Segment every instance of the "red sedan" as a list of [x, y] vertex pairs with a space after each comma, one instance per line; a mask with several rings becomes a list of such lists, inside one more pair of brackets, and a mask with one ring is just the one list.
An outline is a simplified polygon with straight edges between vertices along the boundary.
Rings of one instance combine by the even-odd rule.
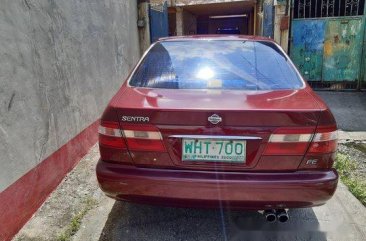
[[217, 207], [264, 210], [268, 220], [273, 221], [277, 218], [281, 221], [287, 221], [286, 209], [322, 205], [334, 194], [338, 179], [337, 173], [332, 167], [337, 146], [337, 129], [335, 120], [330, 110], [305, 82], [285, 52], [274, 42], [268, 39], [244, 36], [196, 36], [186, 37], [166, 38], [154, 43], [142, 58], [127, 80], [110, 102], [102, 117], [99, 132], [99, 142], [101, 158], [97, 166], [97, 176], [101, 189], [109, 196], [115, 199], [141, 203], [188, 207]]

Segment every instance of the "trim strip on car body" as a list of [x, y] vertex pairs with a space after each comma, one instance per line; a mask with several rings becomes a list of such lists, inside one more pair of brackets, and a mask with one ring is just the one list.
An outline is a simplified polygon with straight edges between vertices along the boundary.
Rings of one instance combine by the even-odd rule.
[[258, 140], [262, 139], [261, 137], [251, 136], [232, 136], [214, 135], [171, 135], [170, 138], [177, 138], [196, 139], [216, 139], [241, 140]]

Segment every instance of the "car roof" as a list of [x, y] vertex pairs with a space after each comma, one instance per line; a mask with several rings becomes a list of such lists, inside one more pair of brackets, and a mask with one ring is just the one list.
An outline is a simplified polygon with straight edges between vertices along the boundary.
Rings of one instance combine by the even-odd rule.
[[274, 40], [270, 38], [260, 36], [246, 35], [232, 35], [218, 34], [215, 34], [211, 35], [197, 35], [177, 36], [159, 38], [158, 42], [159, 41], [181, 41], [202, 40], [244, 40], [261, 41], [265, 41], [274, 42]]

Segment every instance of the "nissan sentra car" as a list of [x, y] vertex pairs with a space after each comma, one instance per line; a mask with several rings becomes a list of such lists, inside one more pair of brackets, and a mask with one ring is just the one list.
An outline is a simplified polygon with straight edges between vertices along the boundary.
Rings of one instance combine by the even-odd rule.
[[286, 211], [291, 208], [301, 208], [322, 205], [334, 194], [338, 180], [338, 173], [332, 168], [337, 146], [337, 126], [331, 111], [303, 79], [286, 53], [272, 39], [243, 36], [218, 36], [166, 37], [152, 44], [109, 104], [101, 118], [99, 133], [100, 158], [96, 171], [100, 187], [108, 196], [118, 200], [140, 203], [183, 207], [248, 209], [263, 210], [267, 220], [285, 222], [288, 218]]

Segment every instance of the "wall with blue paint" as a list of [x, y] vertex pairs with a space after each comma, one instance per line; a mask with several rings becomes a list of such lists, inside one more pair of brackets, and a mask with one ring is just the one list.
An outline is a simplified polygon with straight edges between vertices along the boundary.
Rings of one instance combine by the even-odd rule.
[[313, 20], [308, 19], [304, 20], [293, 20], [292, 25], [292, 40], [291, 57], [294, 62], [297, 66], [305, 79], [310, 80], [314, 80], [319, 81], [322, 77], [323, 51], [324, 46], [325, 28], [326, 23], [325, 20], [317, 19], [319, 20]]
[[150, 17], [149, 15], [150, 27], [150, 36], [151, 42], [156, 42], [159, 38], [169, 36], [168, 19], [167, 3], [166, 2], [162, 5], [150, 5], [150, 11], [149, 9]]

